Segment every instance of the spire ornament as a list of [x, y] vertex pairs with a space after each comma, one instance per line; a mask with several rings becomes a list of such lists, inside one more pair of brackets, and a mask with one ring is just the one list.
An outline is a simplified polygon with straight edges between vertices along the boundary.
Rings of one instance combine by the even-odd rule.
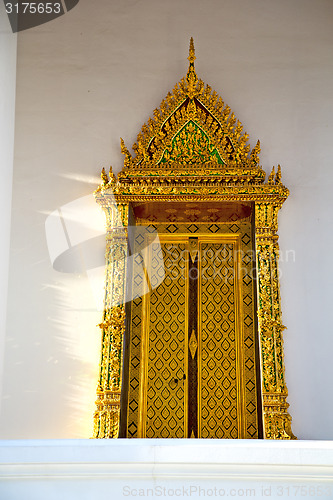
[[129, 151], [125, 145], [124, 141], [121, 137], [120, 139], [121, 143], [121, 151], [125, 156], [124, 165], [125, 167], [129, 167], [131, 164], [132, 157]]
[[195, 51], [193, 37], [191, 37], [190, 42], [189, 55], [188, 59], [190, 63], [190, 64], [194, 64], [195, 58], [196, 60]]
[[198, 79], [195, 70], [194, 66], [194, 62], [196, 58], [195, 53], [193, 37], [191, 37], [190, 42], [189, 55], [188, 59], [190, 64], [189, 63], [189, 68], [187, 74], [186, 79], [188, 83], [187, 94], [190, 99], [194, 99], [192, 98], [197, 94], [197, 90], [196, 90]]
[[269, 174], [268, 183], [269, 185], [273, 185], [274, 184], [275, 172], [275, 167], [273, 166], [272, 170], [270, 176]]
[[281, 184], [281, 167], [282, 166], [278, 165], [278, 168], [275, 179], [275, 184]]
[[101, 173], [102, 185], [105, 186], [108, 184], [109, 180], [104, 167], [103, 166]]

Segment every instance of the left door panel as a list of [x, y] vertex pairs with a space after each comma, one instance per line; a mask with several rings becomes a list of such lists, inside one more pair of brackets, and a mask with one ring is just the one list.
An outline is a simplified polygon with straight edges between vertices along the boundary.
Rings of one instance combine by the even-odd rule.
[[160, 274], [159, 266], [164, 265], [165, 276], [163, 282], [143, 298], [143, 339], [141, 357], [142, 363], [139, 426], [139, 436], [150, 438], [187, 438], [187, 342], [188, 272], [187, 268], [188, 256], [188, 242], [176, 241], [161, 241], [163, 259], [159, 260], [151, 256], [151, 267], [150, 274], [151, 278]]

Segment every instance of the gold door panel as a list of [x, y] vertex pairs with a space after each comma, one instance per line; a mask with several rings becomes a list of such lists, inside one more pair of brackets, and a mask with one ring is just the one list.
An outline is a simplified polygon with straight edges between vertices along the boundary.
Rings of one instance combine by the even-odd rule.
[[238, 359], [240, 338], [240, 325], [236, 324], [238, 317], [235, 307], [239, 307], [235, 276], [238, 274], [236, 241], [228, 243], [218, 242], [214, 243], [202, 242], [200, 246], [199, 275], [200, 279], [199, 288], [199, 353], [199, 409], [200, 413], [199, 422], [199, 437], [206, 438], [240, 438], [241, 418], [241, 400], [238, 390], [236, 373], [240, 378], [241, 372]]
[[[153, 267], [164, 265], [165, 278], [162, 283], [144, 298], [144, 315], [145, 319], [143, 348], [141, 362], [143, 367], [141, 388], [142, 414], [140, 424], [141, 437], [156, 438], [185, 438], [186, 391], [183, 376], [186, 370], [186, 321], [187, 311], [186, 282], [187, 276], [184, 257], [186, 250], [186, 243], [176, 243], [171, 241], [162, 243], [163, 262], [151, 258], [152, 271], [150, 275], [159, 274], [159, 269]], [[175, 379], [183, 381], [175, 384]]]

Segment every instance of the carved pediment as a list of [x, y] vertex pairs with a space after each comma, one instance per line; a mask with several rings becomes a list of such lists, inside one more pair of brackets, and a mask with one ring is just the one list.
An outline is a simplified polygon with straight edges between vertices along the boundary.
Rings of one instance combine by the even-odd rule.
[[259, 141], [250, 154], [250, 147], [248, 143], [248, 134], [243, 132], [243, 127], [240, 121], [236, 120], [235, 115], [212, 88], [197, 77], [194, 65], [195, 55], [193, 40], [191, 37], [189, 58], [190, 63], [187, 74], [174, 88], [162, 102], [159, 108], [154, 111], [154, 118], [148, 120], [148, 124], [144, 124], [133, 147], [136, 155], [133, 159], [122, 142], [122, 150], [126, 157], [125, 163], [128, 168], [149, 168], [161, 166], [169, 167], [173, 166], [210, 164], [220, 168], [256, 168], [260, 170], [259, 163], [260, 146]]
[[110, 180], [103, 168], [102, 175], [102, 184], [96, 192], [110, 188], [116, 196], [133, 196], [137, 195], [148, 196], [198, 195], [211, 196], [223, 195], [230, 199], [241, 189], [243, 199], [254, 199], [253, 196], [267, 194], [276, 196], [280, 199], [285, 199], [288, 195], [288, 191], [281, 183], [281, 171], [275, 174], [274, 167], [266, 185], [264, 181], [266, 175], [259, 163], [260, 145], [259, 139], [251, 151], [248, 141], [248, 136], [230, 108], [212, 88], [197, 77], [194, 65], [195, 55], [193, 40], [191, 37], [189, 53], [189, 65], [187, 73], [162, 102], [159, 108], [153, 112], [153, 116], [142, 128], [133, 147], [133, 156], [121, 138], [121, 151], [125, 156], [123, 169], [116, 178], [110, 169]]

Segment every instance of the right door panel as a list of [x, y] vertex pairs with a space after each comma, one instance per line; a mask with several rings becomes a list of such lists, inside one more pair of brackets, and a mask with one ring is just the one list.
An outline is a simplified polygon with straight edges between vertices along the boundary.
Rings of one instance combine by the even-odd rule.
[[237, 278], [239, 272], [237, 239], [229, 242], [215, 242], [201, 241], [199, 245], [200, 252], [199, 267], [199, 308], [198, 312], [199, 342], [199, 437], [206, 438], [239, 438], [244, 436], [243, 427], [242, 389], [243, 385], [240, 355], [242, 340], [242, 331], [240, 317], [240, 284]]

